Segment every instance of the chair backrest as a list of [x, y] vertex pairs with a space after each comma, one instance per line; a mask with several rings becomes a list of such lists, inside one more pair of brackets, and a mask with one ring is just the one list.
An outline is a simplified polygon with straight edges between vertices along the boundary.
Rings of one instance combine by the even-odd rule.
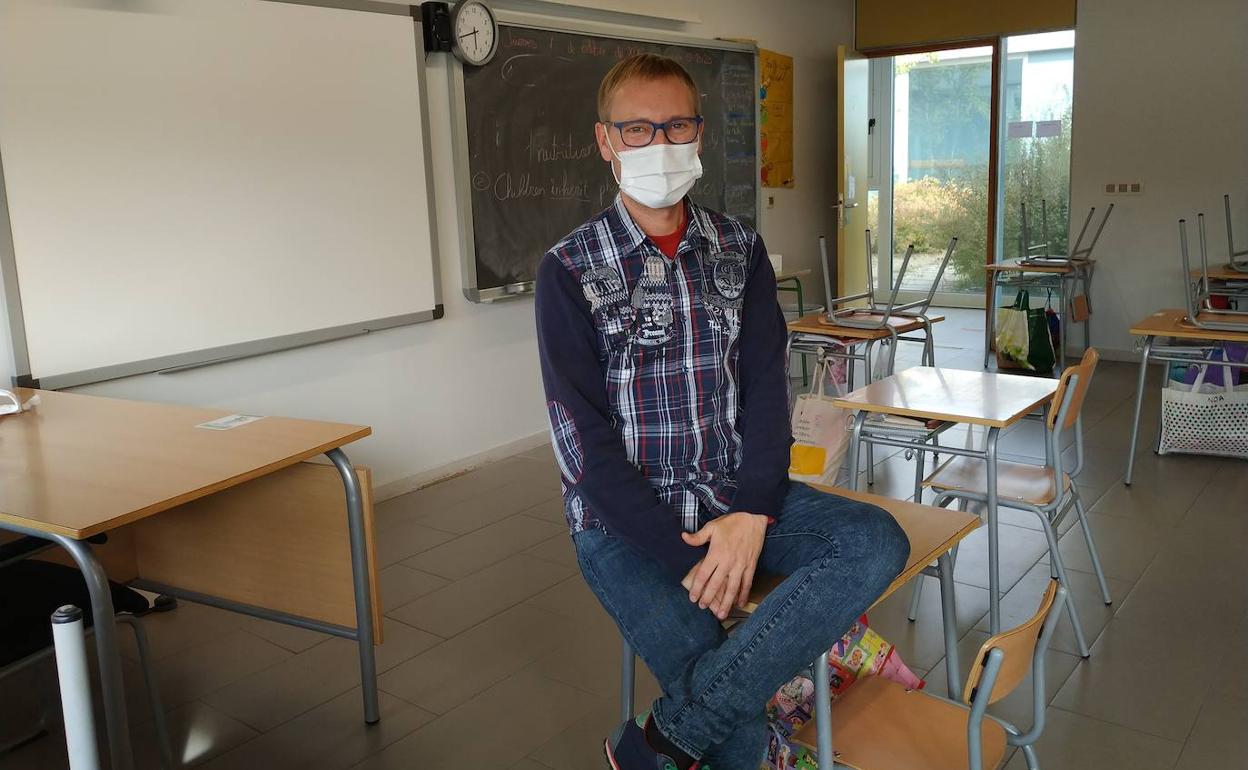
[[1087, 348], [1079, 364], [1068, 367], [1062, 374], [1046, 419], [1046, 425], [1051, 431], [1055, 426], [1061, 410], [1061, 406], [1071, 385], [1072, 377], [1075, 381], [1074, 390], [1061, 427], [1064, 430], [1070, 428], [1077, 420], [1099, 358], [1099, 352], [1094, 348]]
[[1059, 585], [1055, 579], [1050, 581], [1037, 612], [1033, 617], [1021, 625], [993, 636], [983, 643], [974, 661], [963, 692], [963, 703], [969, 703], [975, 699], [991, 651], [996, 648], [1003, 653], [1001, 664], [987, 702], [994, 703], [1011, 693], [1031, 670], [1033, 659], [1037, 652], [1037, 644], [1046, 619], [1053, 608]]

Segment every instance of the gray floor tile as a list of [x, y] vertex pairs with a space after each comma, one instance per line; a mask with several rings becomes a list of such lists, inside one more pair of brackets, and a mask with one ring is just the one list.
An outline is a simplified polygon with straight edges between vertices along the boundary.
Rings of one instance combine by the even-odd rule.
[[379, 567], [385, 567], [428, 549], [449, 541], [455, 537], [454, 533], [441, 531], [430, 527], [418, 521], [391, 519], [378, 514], [375, 539], [377, 552], [376, 560]]
[[525, 516], [512, 516], [404, 560], [404, 565], [452, 580], [460, 579], [535, 545], [557, 534], [566, 533], [566, 528], [546, 521]]
[[572, 574], [568, 568], [526, 555], [519, 554], [393, 610], [390, 614], [397, 619], [445, 638], [451, 637], [543, 591]]
[[237, 630], [220, 638], [189, 648], [182, 654], [159, 661], [155, 666], [155, 674], [166, 708], [189, 702], [272, 666], [292, 656], [290, 652], [242, 630]]
[[381, 722], [372, 726], [364, 724], [360, 689], [356, 687], [206, 764], [206, 770], [336, 770], [349, 767], [378, 752], [433, 719], [433, 715], [383, 692], [379, 699]]
[[379, 570], [380, 594], [383, 611], [388, 612], [436, 590], [450, 584], [451, 580], [397, 563]]
[[527, 604], [522, 604], [496, 615], [485, 622], [404, 662], [383, 674], [378, 681], [382, 689], [432, 712], [441, 714], [456, 708], [476, 695], [519, 671], [549, 651], [564, 648], [566, 639], [575, 631], [575, 624], [566, 618]]
[[[1106, 770], [1110, 768], [1129, 768], [1133, 770], [1171, 770], [1183, 744], [1125, 728], [1121, 726], [1051, 707], [1047, 714], [1045, 731], [1037, 744], [1037, 753], [1042, 767], [1064, 770]], [[1006, 770], [1025, 770], [1026, 765], [1020, 751], [1006, 766]]]
[[1226, 762], [1242, 762], [1248, 755], [1248, 732], [1245, 728], [1248, 723], [1248, 698], [1216, 695], [1205, 699], [1195, 725], [1176, 766], [1176, 770], [1204, 770], [1211, 768], [1231, 766]]
[[560, 564], [572, 569], [579, 571], [579, 567], [574, 546], [571, 538], [565, 529], [558, 534], [534, 546], [525, 550], [526, 554], [530, 555]]

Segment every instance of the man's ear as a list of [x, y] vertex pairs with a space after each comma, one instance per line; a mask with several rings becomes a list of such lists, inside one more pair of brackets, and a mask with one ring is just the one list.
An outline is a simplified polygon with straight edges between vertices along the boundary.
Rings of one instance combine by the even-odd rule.
[[601, 122], [595, 122], [595, 137], [601, 157], [604, 161], [610, 162], [614, 162], [614, 156], [608, 143], [608, 135], [607, 137], [608, 126]]

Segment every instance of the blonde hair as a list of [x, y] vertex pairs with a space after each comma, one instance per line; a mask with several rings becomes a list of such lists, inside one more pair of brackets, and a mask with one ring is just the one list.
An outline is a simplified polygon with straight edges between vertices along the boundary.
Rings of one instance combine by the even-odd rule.
[[611, 101], [616, 91], [626, 82], [633, 80], [643, 80], [648, 81], [672, 78], [679, 80], [687, 86], [692, 97], [695, 113], [700, 114], [700, 94], [694, 81], [685, 68], [674, 59], [656, 54], [644, 53], [630, 56], [616, 63], [602, 80], [597, 94], [597, 106], [599, 121], [609, 122]]

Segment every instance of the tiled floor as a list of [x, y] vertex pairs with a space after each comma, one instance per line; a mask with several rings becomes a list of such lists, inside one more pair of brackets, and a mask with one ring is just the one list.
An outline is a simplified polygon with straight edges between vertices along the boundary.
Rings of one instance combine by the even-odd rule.
[[[206, 768], [346, 768], [580, 770], [603, 767], [599, 741], [615, 722], [619, 648], [616, 630], [581, 581], [563, 524], [555, 464], [545, 447], [378, 505], [386, 643], [380, 649], [383, 721], [371, 729], [362, 724], [354, 649], [347, 642], [189, 604], [147, 620], [179, 758]], [[1081, 534], [1067, 531], [1060, 544], [1071, 571], [1071, 588], [1094, 645], [1091, 660], [1080, 660], [1064, 621], [1049, 659], [1047, 725], [1038, 751], [1046, 767], [1059, 770], [1146, 769], [1210, 770], [1248, 768], [1248, 467], [1241, 462], [1185, 456], [1157, 457], [1146, 446], [1138, 452], [1137, 481], [1129, 490], [1121, 484], [1135, 373], [1131, 365], [1103, 363], [1085, 406], [1088, 464], [1079, 478], [1115, 601], [1109, 608], [1100, 603]], [[901, 592], [871, 613], [872, 623], [939, 692], [945, 687], [937, 591], [927, 590], [917, 624], [905, 620], [909, 591]], [[1002, 515], [1002, 569], [1006, 622], [1030, 615], [1048, 572], [1043, 537], [1025, 516]], [[963, 546], [956, 576], [963, 667], [986, 633], [987, 587], [982, 531]], [[976, 369], [982, 361], [980, 313], [956, 310], [936, 329], [940, 364]], [[37, 712], [37, 695], [54, 687], [46, 668], [6, 680], [0, 704], [0, 742], [22, 730]], [[2, 769], [64, 767], [62, 739], [53, 735], [0, 758]], [[876, 492], [908, 497], [914, 472], [902, 455], [876, 455]], [[156, 767], [149, 712], [138, 695], [138, 668], [130, 662], [131, 707], [142, 767]], [[1003, 451], [1026, 456], [1043, 455], [1035, 425], [1024, 424], [1003, 439]], [[995, 707], [1004, 717], [1026, 719], [1027, 693], [1017, 693]], [[648, 674], [639, 671], [639, 702], [653, 698], [657, 688]], [[898, 366], [917, 363], [917, 350], [902, 349]], [[1013, 757], [1006, 768], [1024, 768], [1021, 755]]]

